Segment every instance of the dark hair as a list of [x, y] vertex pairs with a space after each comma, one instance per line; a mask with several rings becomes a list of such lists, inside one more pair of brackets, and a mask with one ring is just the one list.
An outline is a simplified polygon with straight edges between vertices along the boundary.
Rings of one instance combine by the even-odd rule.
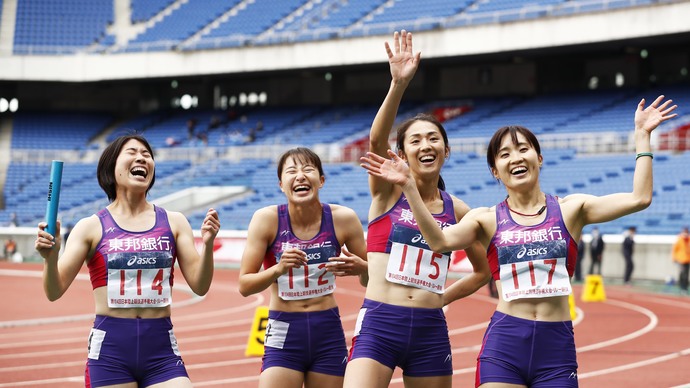
[[288, 158], [292, 158], [304, 164], [311, 164], [315, 166], [319, 172], [320, 176], [325, 176], [322, 166], [321, 160], [319, 156], [314, 152], [310, 149], [305, 147], [298, 147], [289, 150], [282, 154], [278, 161], [277, 170], [277, 174], [280, 181], [283, 169], [285, 163], [287, 162]]
[[[420, 121], [428, 122], [437, 127], [444, 141], [445, 146], [450, 150], [449, 142], [446, 130], [438, 119], [433, 115], [424, 113], [420, 113], [415, 116], [402, 122], [397, 129], [397, 133], [396, 146], [399, 151], [405, 152], [404, 145], [404, 141], [406, 132], [413, 123]], [[442, 177], [439, 174], [438, 188], [445, 191], [445, 183]]]
[[517, 135], [519, 133], [523, 135], [531, 146], [534, 148], [538, 155], [541, 155], [541, 151], [539, 143], [535, 135], [526, 127], [515, 125], [505, 126], [497, 130], [492, 137], [488, 145], [487, 152], [487, 163], [492, 171], [495, 167], [495, 159], [500, 148], [503, 137], [508, 134], [509, 134], [514, 145], [518, 145], [518, 140]]
[[[125, 144], [130, 140], [136, 140], [142, 143], [151, 155], [151, 158], [154, 159], [154, 153], [148, 141], [142, 136], [138, 134], [129, 134], [120, 136], [110, 143], [104, 150], [99, 160], [97, 168], [97, 174], [98, 182], [100, 186], [106, 194], [110, 202], [116, 200], [116, 185], [115, 168], [117, 159]], [[153, 186], [155, 181], [155, 168], [151, 182], [145, 194], [147, 194]]]

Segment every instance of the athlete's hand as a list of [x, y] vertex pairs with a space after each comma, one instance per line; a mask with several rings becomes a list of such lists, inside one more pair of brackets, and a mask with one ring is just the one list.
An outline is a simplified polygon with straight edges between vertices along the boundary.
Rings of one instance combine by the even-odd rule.
[[677, 116], [677, 114], [670, 114], [678, 107], [675, 105], [668, 107], [672, 100], [669, 99], [662, 103], [665, 96], [661, 95], [651, 104], [645, 108], [645, 99], [642, 99], [639, 103], [635, 115], [635, 126], [636, 130], [643, 130], [650, 133], [661, 123]]
[[56, 223], [56, 234], [57, 238], [45, 231], [47, 224], [46, 222], [40, 222], [38, 225], [37, 237], [35, 241], [35, 250], [46, 260], [57, 259], [61, 244], [60, 232], [61, 228], [61, 223], [58, 219]]
[[387, 159], [381, 156], [371, 152], [367, 152], [367, 156], [359, 158], [361, 162], [360, 166], [367, 170], [370, 175], [380, 178], [392, 184], [396, 184], [403, 186], [410, 181], [412, 181], [412, 179], [408, 165], [395, 153], [389, 149], [388, 153], [391, 159]]
[[415, 74], [420, 62], [421, 53], [414, 54], [412, 48], [412, 34], [402, 29], [401, 33], [395, 32], [393, 37], [394, 43], [394, 52], [390, 47], [388, 42], [384, 42], [389, 62], [391, 75], [394, 82], [401, 82], [408, 84]]
[[218, 214], [216, 210], [210, 207], [202, 223], [201, 230], [201, 234], [203, 242], [207, 244], [213, 242], [220, 229], [220, 223]]
[[343, 246], [341, 252], [344, 256], [328, 258], [329, 262], [326, 266], [327, 271], [331, 272], [336, 276], [358, 276], [368, 271], [368, 266], [367, 262], [358, 256], [353, 254], [347, 250], [347, 248]]
[[296, 248], [287, 248], [282, 254], [276, 265], [278, 271], [281, 275], [287, 273], [292, 268], [299, 268], [303, 266], [306, 266], [308, 262], [306, 252], [303, 251]]

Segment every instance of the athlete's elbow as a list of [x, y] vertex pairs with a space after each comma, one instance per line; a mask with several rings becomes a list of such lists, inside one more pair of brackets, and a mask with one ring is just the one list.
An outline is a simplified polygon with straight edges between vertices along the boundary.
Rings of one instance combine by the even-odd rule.
[[238, 286], [239, 292], [243, 297], [247, 297], [255, 293], [250, 289], [250, 287], [249, 286], [245, 284], [240, 280], [239, 287]]
[[197, 295], [202, 297], [206, 295], [210, 289], [210, 286], [207, 286], [203, 287], [197, 287], [196, 289], [192, 289], [193, 292]]
[[647, 208], [651, 205], [652, 201], [652, 195], [650, 194], [651, 195], [639, 197], [635, 205], [635, 211], [641, 211]]
[[49, 292], [47, 292], [45, 293], [48, 300], [48, 301], [53, 302], [57, 301], [62, 295], [63, 294], [57, 294]]

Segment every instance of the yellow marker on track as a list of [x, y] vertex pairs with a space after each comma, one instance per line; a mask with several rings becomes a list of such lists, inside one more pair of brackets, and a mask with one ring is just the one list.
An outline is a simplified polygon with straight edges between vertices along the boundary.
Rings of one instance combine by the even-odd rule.
[[258, 306], [256, 309], [245, 352], [245, 356], [249, 357], [254, 356], [264, 356], [264, 344], [265, 332], [268, 321], [268, 306]]
[[606, 294], [605, 294], [603, 278], [599, 275], [587, 275], [585, 278], [585, 282], [582, 294], [580, 299], [584, 302], [602, 302], [606, 300]]

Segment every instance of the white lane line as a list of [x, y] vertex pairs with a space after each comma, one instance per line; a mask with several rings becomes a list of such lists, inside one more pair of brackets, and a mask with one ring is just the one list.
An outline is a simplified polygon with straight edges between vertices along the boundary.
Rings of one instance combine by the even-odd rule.
[[609, 340], [585, 346], [578, 347], [576, 352], [580, 353], [603, 348], [631, 340], [639, 337], [653, 330], [658, 324], [658, 317], [651, 311], [643, 307], [626, 302], [609, 299], [606, 303], [641, 313], [649, 318], [649, 322], [645, 327], [625, 335]]
[[690, 355], [690, 348], [688, 348], [683, 350], [665, 355], [636, 362], [590, 372], [582, 373], [578, 373], [578, 379], [592, 377], [634, 369], [640, 367], [652, 365], [658, 363], [669, 361], [681, 357]]

